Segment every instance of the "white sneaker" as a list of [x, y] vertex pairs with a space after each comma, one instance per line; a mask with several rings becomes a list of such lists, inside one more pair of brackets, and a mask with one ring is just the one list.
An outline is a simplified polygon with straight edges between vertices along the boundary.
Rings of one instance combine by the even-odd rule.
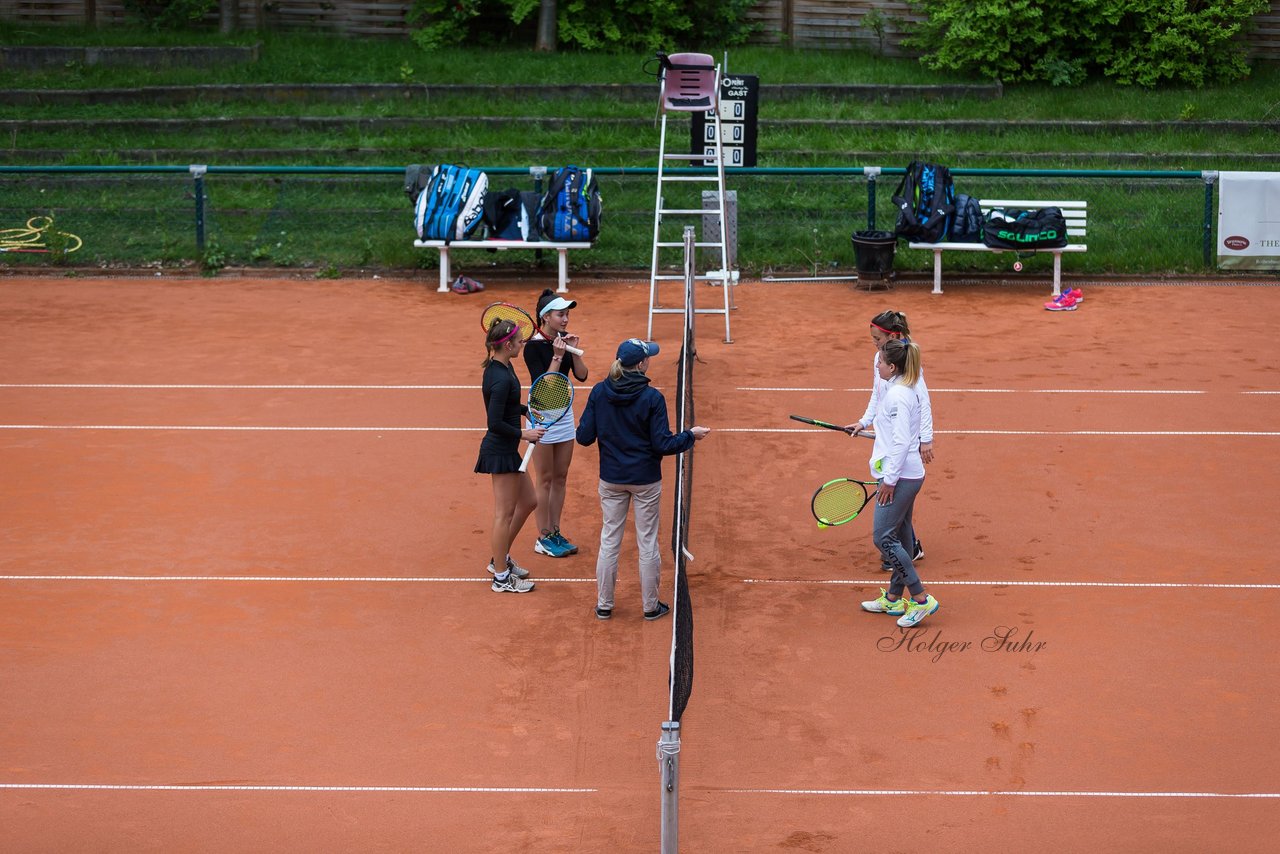
[[878, 599], [860, 602], [862, 609], [873, 613], [884, 613], [893, 616], [902, 616], [906, 611], [908, 598], [904, 596], [896, 600], [888, 600], [886, 590], [881, 589]]
[[498, 579], [496, 576], [492, 583], [491, 589], [496, 592], [526, 593], [532, 591], [535, 586], [534, 582], [528, 581], [520, 578], [513, 572], [509, 572], [506, 579]]
[[[528, 570], [520, 566], [508, 555], [507, 562], [507, 569], [516, 576], [521, 579], [527, 578], [529, 574]], [[495, 574], [494, 564], [491, 560], [487, 567], [488, 574]]]
[[917, 625], [930, 615], [937, 611], [940, 606], [936, 599], [931, 595], [927, 595], [926, 603], [918, 603], [911, 599], [903, 598], [907, 603], [907, 609], [905, 614], [896, 621], [900, 627], [911, 627]]

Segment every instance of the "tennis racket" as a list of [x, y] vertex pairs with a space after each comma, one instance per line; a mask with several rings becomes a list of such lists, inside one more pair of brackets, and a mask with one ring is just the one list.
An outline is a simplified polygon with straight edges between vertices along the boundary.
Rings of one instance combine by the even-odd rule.
[[[796, 415], [789, 415], [791, 419], [823, 428], [841, 431], [853, 436], [853, 429], [819, 420], [809, 418]], [[874, 439], [874, 432], [868, 432], [865, 430], [856, 435]]]
[[[537, 428], [549, 428], [571, 412], [574, 390], [567, 377], [558, 371], [543, 373], [530, 384], [528, 406], [530, 422]], [[536, 443], [531, 443], [526, 451], [518, 471], [524, 472], [530, 460]]]
[[[495, 321], [509, 320], [516, 324], [522, 343], [527, 342], [536, 331], [537, 327], [530, 315], [522, 309], [512, 304], [501, 302], [495, 302], [486, 307], [482, 314], [482, 329], [487, 332]], [[577, 355], [582, 355], [583, 351], [575, 347], [566, 346], [566, 350]]]
[[847, 478], [839, 478], [823, 484], [815, 493], [811, 502], [811, 509], [820, 529], [846, 524], [856, 518], [863, 509], [878, 492], [878, 483], [859, 481]]

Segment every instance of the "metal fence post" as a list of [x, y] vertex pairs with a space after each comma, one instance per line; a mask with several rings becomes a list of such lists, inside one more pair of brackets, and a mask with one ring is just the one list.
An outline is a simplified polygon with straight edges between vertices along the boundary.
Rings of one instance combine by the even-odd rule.
[[1219, 173], [1215, 170], [1205, 170], [1200, 173], [1205, 186], [1204, 205], [1203, 234], [1203, 260], [1205, 268], [1212, 266], [1213, 250], [1213, 214], [1212, 210], [1213, 196], [1213, 188]]
[[881, 167], [875, 166], [864, 168], [864, 175], [866, 176], [868, 184], [868, 195], [867, 226], [868, 230], [875, 230], [876, 226], [876, 216], [875, 212], [876, 204], [876, 189], [877, 179], [881, 172]]
[[204, 177], [207, 172], [207, 165], [189, 165], [189, 171], [193, 178], [193, 191], [195, 202], [195, 214], [196, 246], [199, 253], [203, 254], [205, 247], [205, 204]]

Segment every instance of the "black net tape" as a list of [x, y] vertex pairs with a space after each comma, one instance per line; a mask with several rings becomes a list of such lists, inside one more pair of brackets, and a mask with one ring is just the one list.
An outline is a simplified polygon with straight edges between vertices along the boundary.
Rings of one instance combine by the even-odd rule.
[[[693, 641], [693, 614], [688, 582], [686, 552], [690, 519], [694, 451], [690, 449], [677, 457], [676, 499], [674, 511], [672, 548], [676, 575], [676, 599], [671, 678], [671, 720], [679, 722], [692, 691], [694, 658]], [[697, 357], [692, 324], [693, 311], [692, 292], [686, 295], [687, 302], [685, 332], [678, 364], [677, 389], [677, 431], [687, 430], [695, 424], [693, 396], [693, 365]]]

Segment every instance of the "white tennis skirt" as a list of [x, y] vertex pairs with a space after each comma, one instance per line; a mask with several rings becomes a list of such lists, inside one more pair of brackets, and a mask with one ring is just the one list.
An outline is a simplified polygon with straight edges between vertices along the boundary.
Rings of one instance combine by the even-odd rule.
[[[576, 437], [576, 431], [575, 414], [571, 411], [550, 427], [539, 444], [557, 444], [569, 441], [573, 441]], [[534, 429], [533, 425], [529, 422], [528, 429]]]

